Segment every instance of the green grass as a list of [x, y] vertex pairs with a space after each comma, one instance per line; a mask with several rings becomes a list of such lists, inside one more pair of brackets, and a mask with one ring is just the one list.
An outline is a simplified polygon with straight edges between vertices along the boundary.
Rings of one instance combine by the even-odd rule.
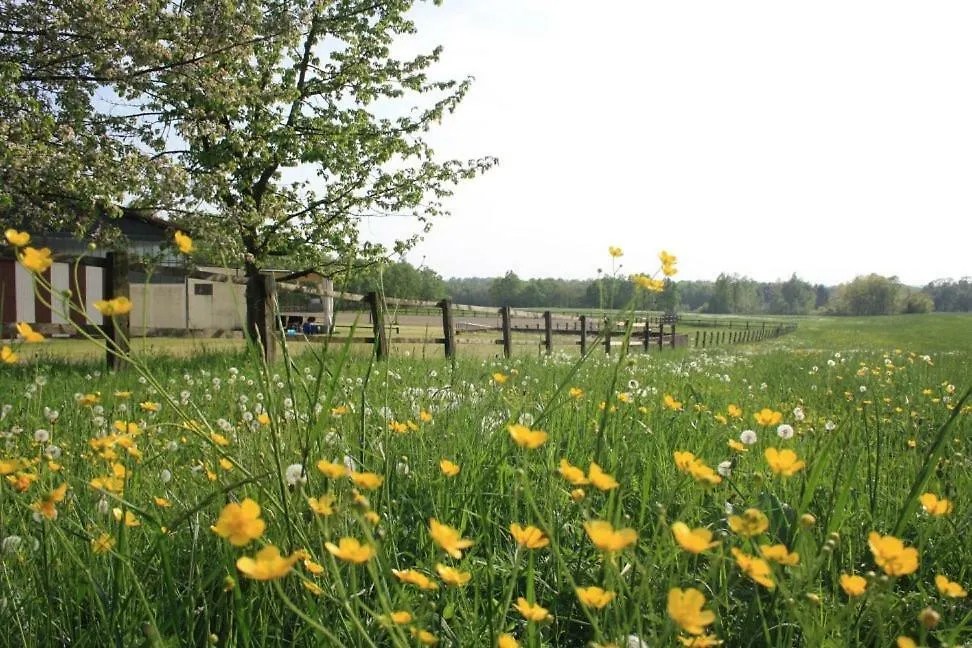
[[[22, 462], [0, 486], [0, 645], [144, 646], [407, 646], [418, 642], [409, 631], [428, 630], [446, 646], [494, 646], [504, 631], [529, 646], [623, 645], [634, 634], [650, 646], [676, 646], [679, 629], [666, 610], [670, 588], [697, 588], [715, 617], [706, 629], [732, 646], [888, 646], [905, 634], [925, 645], [955, 645], [972, 638], [972, 609], [968, 598], [945, 598], [934, 587], [936, 574], [972, 587], [970, 419], [968, 407], [949, 424], [951, 409], [972, 381], [967, 317], [936, 316], [865, 319], [805, 319], [796, 333], [759, 344], [607, 357], [598, 349], [580, 364], [575, 347], [547, 357], [532, 352], [509, 360], [468, 355], [451, 364], [434, 352], [373, 362], [362, 346], [353, 354], [304, 344], [293, 360], [266, 370], [242, 349], [205, 355], [187, 341], [156, 343], [170, 358], [141, 353], [131, 371], [108, 375], [82, 355], [30, 356], [0, 373], [3, 409], [1, 460]], [[225, 505], [248, 497], [260, 503], [267, 530], [245, 547], [236, 547], [211, 531]], [[284, 578], [265, 582], [247, 579], [235, 563], [271, 543], [285, 555], [304, 549], [325, 571], [315, 576], [300, 560]], [[775, 589], [759, 586], [738, 569], [732, 547], [756, 556], [760, 544], [782, 544], [801, 555], [795, 566], [771, 565]], [[896, 535], [920, 554], [914, 574], [884, 577], [866, 542], [870, 531]], [[385, 480], [378, 489], [354, 495], [348, 479], [328, 479], [314, 467], [322, 459], [341, 462], [345, 455]], [[579, 502], [557, 468], [562, 458], [586, 470], [594, 460], [620, 484], [606, 493], [587, 485]], [[583, 526], [593, 519], [636, 530], [636, 545], [608, 556], [595, 549]], [[690, 451], [712, 468], [731, 460], [732, 476], [708, 487], [675, 468], [674, 451]], [[669, 530], [676, 520], [711, 530], [718, 545], [698, 556], [680, 549]], [[449, 557], [429, 536], [430, 517], [452, 526], [475, 543], [458, 558]], [[335, 559], [323, 546], [349, 536], [375, 546], [375, 557], [360, 566]], [[737, 514], [754, 507], [767, 515], [767, 530], [749, 540], [729, 530], [727, 506]], [[788, 479], [771, 473], [763, 453], [768, 447], [792, 448], [807, 466]], [[532, 450], [516, 447], [506, 429], [518, 419], [550, 434], [544, 445]], [[551, 542], [538, 550], [517, 549], [508, 529], [513, 522], [540, 527]], [[796, 432], [789, 441], [756, 424], [752, 415], [764, 407], [779, 411]], [[581, 607], [573, 588], [593, 584], [617, 593], [602, 611]], [[70, 486], [52, 521], [35, 514], [34, 505], [63, 482]], [[115, 463], [126, 467], [124, 492], [104, 493], [91, 486], [91, 479], [109, 476]], [[553, 617], [541, 623], [526, 622], [513, 605], [520, 596], [545, 606]], [[391, 569], [417, 569], [438, 583], [438, 589], [425, 591], [398, 581]], [[866, 575], [870, 586], [863, 598], [849, 599], [838, 584], [841, 573]], [[949, 516], [931, 517], [916, 502], [927, 491], [953, 501]], [[472, 574], [463, 588], [448, 587], [435, 574], [440, 563]], [[328, 493], [337, 500], [333, 516], [314, 516], [305, 499]], [[726, 447], [744, 429], [756, 429], [759, 441], [740, 454]], [[406, 609], [415, 619], [402, 627], [383, 624], [379, 617]], [[917, 619], [926, 606], [942, 615], [937, 627], [927, 631]], [[286, 468], [306, 465], [306, 484], [287, 484]], [[113, 421], [136, 422], [140, 431], [130, 437], [113, 430]], [[460, 465], [460, 474], [449, 479], [438, 468], [443, 458]], [[131, 512], [139, 526], [123, 526], [110, 511]], [[743, 408], [743, 419], [721, 421], [731, 403]], [[112, 550], [96, 554], [91, 540], [109, 536]], [[388, 421], [411, 422], [415, 430], [395, 434]], [[680, 412], [663, 407], [665, 393], [683, 403]], [[99, 394], [94, 408], [75, 400], [80, 394]], [[34, 348], [52, 352], [72, 342], [49, 342]], [[161, 403], [158, 414], [141, 409], [141, 402]], [[804, 513], [816, 518], [808, 527], [798, 523]], [[254, 422], [264, 408], [271, 423]], [[490, 376], [510, 376], [502, 386]]]

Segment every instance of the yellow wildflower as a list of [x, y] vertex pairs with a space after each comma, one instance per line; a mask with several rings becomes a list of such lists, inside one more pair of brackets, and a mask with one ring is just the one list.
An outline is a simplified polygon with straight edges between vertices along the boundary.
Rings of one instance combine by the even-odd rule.
[[665, 394], [663, 398], [663, 404], [665, 408], [670, 410], [677, 411], [681, 411], [683, 408], [683, 403], [677, 400], [670, 394]]
[[176, 231], [174, 235], [174, 240], [181, 253], [186, 254], [191, 254], [194, 250], [194, 244], [192, 238], [180, 231]]
[[402, 582], [413, 585], [424, 590], [434, 590], [438, 589], [438, 585], [425, 575], [418, 571], [413, 569], [401, 570], [392, 569], [392, 574]]
[[570, 464], [565, 458], [561, 458], [558, 471], [567, 481], [576, 486], [585, 485], [589, 483], [589, 482], [582, 469], [571, 464]]
[[132, 303], [126, 296], [120, 296], [109, 300], [99, 300], [94, 302], [94, 306], [103, 316], [119, 316], [127, 314], [132, 310]]
[[512, 523], [509, 528], [513, 537], [518, 544], [529, 549], [537, 549], [545, 547], [549, 544], [549, 540], [540, 529], [532, 525], [523, 527], [517, 523]]
[[588, 478], [591, 484], [600, 490], [607, 491], [618, 487], [619, 483], [609, 474], [604, 472], [597, 463], [590, 462]]
[[728, 517], [728, 523], [731, 530], [735, 533], [745, 538], [753, 537], [761, 534], [767, 530], [769, 526], [769, 522], [767, 516], [756, 508], [750, 508], [745, 511], [742, 516], [732, 515]]
[[938, 590], [942, 595], [953, 598], [962, 598], [967, 596], [967, 591], [958, 583], [950, 580], [945, 576], [940, 574], [935, 576], [935, 583]]
[[769, 589], [775, 589], [775, 582], [773, 581], [771, 568], [765, 560], [747, 554], [734, 547], [730, 550], [740, 569], [755, 582]]
[[546, 432], [538, 430], [531, 430], [526, 426], [520, 424], [508, 425], [509, 435], [518, 446], [530, 449], [536, 449], [546, 441], [549, 435]]
[[766, 449], [764, 455], [772, 472], [787, 477], [791, 477], [797, 472], [803, 469], [806, 465], [804, 461], [798, 459], [797, 453], [790, 449], [779, 449], [770, 447]]
[[18, 354], [13, 351], [9, 346], [3, 346], [0, 350], [0, 361], [6, 364], [15, 364], [19, 358]]
[[361, 543], [356, 539], [348, 537], [344, 537], [339, 540], [338, 546], [329, 542], [325, 543], [325, 547], [331, 554], [340, 559], [349, 562], [359, 564], [369, 561], [375, 554], [375, 549], [370, 545]]
[[898, 576], [911, 574], [917, 570], [919, 563], [919, 558], [917, 549], [910, 547], [905, 547], [901, 540], [893, 536], [882, 536], [878, 533], [872, 531], [868, 538], [868, 543], [877, 565], [883, 569], [889, 576]]
[[306, 499], [309, 507], [315, 514], [323, 516], [329, 516], [333, 514], [334, 510], [335, 497], [330, 494], [324, 494], [319, 497], [311, 497]]
[[719, 541], [712, 541], [712, 532], [705, 528], [701, 528], [690, 529], [684, 522], [675, 522], [672, 526], [672, 532], [676, 541], [681, 548], [693, 554], [699, 554], [707, 550], [715, 547], [719, 545]]
[[799, 563], [799, 552], [789, 552], [786, 546], [782, 544], [771, 545], [763, 544], [759, 546], [760, 553], [764, 558], [782, 565], [795, 565]]
[[842, 589], [849, 597], [857, 597], [863, 595], [867, 589], [868, 583], [866, 579], [858, 575], [841, 574], [839, 581]]
[[782, 419], [782, 412], [772, 410], [768, 408], [764, 408], [754, 414], [754, 418], [757, 424], [763, 426], [771, 426], [779, 424]]
[[5, 238], [9, 244], [15, 247], [25, 247], [30, 242], [30, 235], [26, 232], [20, 232], [15, 229], [11, 228], [6, 230], [5, 231]]
[[230, 503], [223, 508], [216, 523], [212, 528], [213, 532], [226, 539], [232, 544], [239, 547], [247, 545], [251, 541], [261, 537], [266, 527], [265, 521], [260, 518], [261, 508], [257, 502], [249, 498], [245, 498], [241, 503]]
[[620, 551], [635, 544], [638, 538], [637, 532], [629, 528], [614, 529], [610, 522], [601, 520], [594, 520], [583, 523], [586, 533], [596, 547], [602, 551], [611, 553]]
[[456, 587], [461, 587], [466, 585], [471, 579], [472, 574], [469, 572], [464, 572], [455, 568], [440, 564], [436, 564], [436, 570], [440, 578], [447, 584]]
[[447, 477], [453, 477], [460, 473], [460, 468], [458, 465], [447, 459], [442, 459], [439, 464], [441, 472]]
[[44, 335], [34, 330], [29, 323], [24, 322], [16, 323], [16, 328], [19, 336], [29, 343], [36, 343], [43, 342], [45, 338]]
[[611, 591], [607, 591], [599, 587], [593, 586], [583, 588], [579, 587], [574, 590], [579, 600], [583, 605], [597, 609], [601, 609], [610, 603], [615, 598], [616, 593]]
[[519, 597], [515, 606], [522, 616], [529, 621], [538, 622], [546, 620], [550, 615], [548, 610], [537, 604], [532, 604], [522, 597]]
[[109, 551], [113, 548], [115, 541], [113, 537], [106, 533], [102, 533], [97, 537], [91, 539], [91, 545], [92, 551], [96, 554], [105, 553]]
[[282, 557], [278, 548], [272, 545], [268, 545], [260, 550], [255, 557], [244, 556], [238, 559], [236, 563], [237, 569], [250, 579], [265, 581], [278, 579], [288, 574], [299, 558], [296, 554], [288, 557]]
[[709, 610], [703, 610], [706, 600], [702, 592], [694, 588], [688, 588], [684, 590], [677, 588], [669, 589], [667, 608], [669, 616], [686, 632], [693, 635], [701, 635], [705, 632], [704, 627], [715, 622], [715, 614]]
[[38, 274], [46, 272], [53, 263], [50, 248], [44, 248], [38, 249], [31, 247], [23, 247], [20, 253], [19, 262], [28, 270]]
[[939, 499], [935, 494], [929, 492], [921, 495], [919, 499], [925, 511], [929, 514], [936, 517], [948, 515], [952, 510], [953, 506], [949, 499], [943, 498]]
[[347, 476], [349, 471], [346, 466], [340, 463], [334, 463], [324, 460], [320, 460], [316, 465], [317, 469], [330, 479], [337, 479]]
[[384, 477], [371, 472], [351, 472], [347, 474], [351, 480], [356, 486], [370, 490], [375, 490], [383, 484]]
[[429, 529], [430, 535], [435, 544], [444, 550], [451, 556], [456, 559], [461, 559], [463, 550], [473, 546], [474, 542], [469, 539], [463, 539], [457, 530], [445, 524], [443, 524], [434, 518], [430, 518], [429, 523]]

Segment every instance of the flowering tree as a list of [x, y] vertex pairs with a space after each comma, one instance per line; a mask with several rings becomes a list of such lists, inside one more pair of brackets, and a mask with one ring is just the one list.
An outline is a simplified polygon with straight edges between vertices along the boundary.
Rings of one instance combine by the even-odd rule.
[[[96, 144], [97, 155], [80, 154], [71, 158], [73, 167], [57, 171], [66, 185], [90, 176], [93, 169], [109, 169], [107, 179], [79, 191], [81, 200], [97, 196], [136, 205], [175, 219], [232, 265], [242, 264], [247, 278], [247, 330], [254, 335], [265, 336], [266, 293], [259, 273], [267, 266], [318, 267], [341, 258], [370, 259], [388, 252], [361, 239], [358, 225], [364, 217], [409, 215], [427, 230], [430, 218], [445, 213], [443, 202], [456, 183], [491, 168], [495, 159], [439, 161], [422, 135], [460, 103], [471, 82], [430, 80], [427, 69], [439, 59], [440, 49], [403, 60], [391, 55], [396, 38], [416, 31], [408, 15], [416, 0], [287, 0], [201, 0], [176, 4], [99, 0], [86, 10], [66, 2], [31, 10], [28, 3], [6, 2], [1, 13], [8, 24], [20, 20], [17, 37], [5, 37], [22, 56], [14, 83], [33, 85], [38, 105], [55, 96], [60, 114], [83, 116], [71, 122], [71, 137]], [[23, 73], [34, 55], [48, 48], [34, 32], [77, 45], [78, 59], [91, 61], [60, 74]], [[54, 124], [26, 146], [36, 156], [41, 142], [62, 128]], [[418, 234], [395, 243], [396, 251], [403, 251], [415, 243]], [[84, 30], [85, 12], [105, 17]], [[120, 23], [109, 21], [110, 12], [124, 7]], [[91, 39], [105, 41], [107, 54], [92, 46]], [[415, 105], [420, 95], [430, 97], [422, 108]]]

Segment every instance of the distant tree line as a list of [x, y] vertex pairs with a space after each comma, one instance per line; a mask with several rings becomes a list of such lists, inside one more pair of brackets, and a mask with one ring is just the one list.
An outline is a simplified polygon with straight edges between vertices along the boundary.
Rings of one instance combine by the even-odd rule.
[[636, 292], [628, 278], [605, 276], [585, 280], [549, 278], [522, 279], [511, 270], [501, 277], [444, 278], [431, 268], [414, 266], [403, 261], [358, 270], [337, 280], [337, 287], [357, 294], [381, 288], [389, 297], [434, 301], [448, 296], [455, 302], [469, 305], [588, 309], [623, 306], [634, 297], [638, 308], [667, 311], [688, 311], [719, 314], [762, 314], [803, 315], [813, 313], [844, 315], [875, 315], [940, 311], [972, 311], [972, 278], [937, 280], [919, 289], [902, 284], [898, 278], [869, 274], [835, 287], [809, 283], [794, 274], [786, 281], [762, 282], [734, 274], [722, 273], [713, 281], [667, 281], [663, 293], [649, 295]]

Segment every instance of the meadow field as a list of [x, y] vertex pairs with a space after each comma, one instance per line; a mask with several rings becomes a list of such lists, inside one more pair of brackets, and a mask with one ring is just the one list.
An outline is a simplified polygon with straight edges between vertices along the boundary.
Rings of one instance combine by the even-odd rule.
[[379, 363], [363, 348], [301, 344], [270, 368], [235, 341], [148, 341], [127, 371], [108, 374], [83, 343], [55, 340], [13, 346], [19, 360], [0, 369], [0, 472], [0, 646], [621, 646], [957, 646], [972, 643], [972, 544], [968, 540], [972, 516], [972, 409], [965, 397], [972, 382], [972, 317], [928, 315], [881, 318], [805, 318], [793, 334], [752, 345], [606, 355], [596, 347], [583, 359], [575, 348], [497, 358], [496, 349], [447, 361], [440, 353], [399, 352]]

